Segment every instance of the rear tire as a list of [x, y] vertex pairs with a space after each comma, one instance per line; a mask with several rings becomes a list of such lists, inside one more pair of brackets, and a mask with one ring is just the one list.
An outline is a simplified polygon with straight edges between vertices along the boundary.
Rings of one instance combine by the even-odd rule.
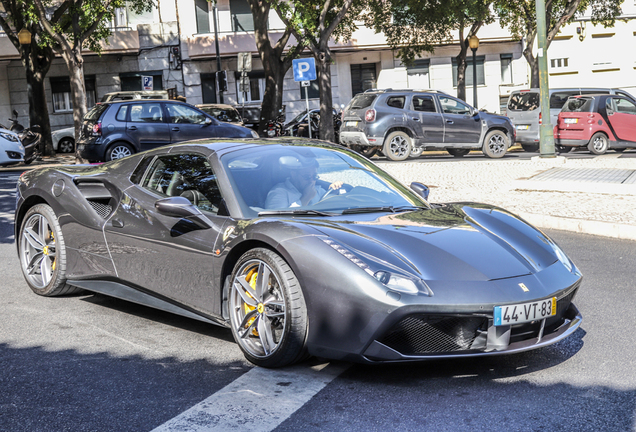
[[45, 204], [38, 204], [28, 210], [24, 217], [21, 227], [18, 241], [19, 247], [19, 257], [23, 274], [29, 287], [37, 294], [43, 296], [55, 296], [71, 294], [82, 290], [79, 288], [66, 284], [66, 252], [64, 238], [57, 218], [51, 207]]
[[424, 150], [424, 147], [416, 147], [413, 145], [412, 145], [409, 157], [416, 158], [420, 157], [422, 154]]
[[455, 148], [447, 148], [446, 151], [450, 154], [455, 157], [462, 157], [468, 154], [469, 154], [470, 150], [469, 149]]
[[235, 265], [230, 281], [229, 304], [230, 325], [234, 338], [243, 352], [247, 360], [258, 366], [270, 368], [281, 367], [300, 361], [306, 357], [307, 317], [307, 308], [299, 281], [287, 263], [276, 253], [268, 249], [256, 248], [245, 253]]
[[108, 161], [114, 160], [129, 156], [135, 153], [131, 146], [125, 143], [120, 142], [114, 144], [110, 147], [108, 149], [105, 156], [105, 160]]
[[58, 142], [58, 148], [59, 152], [64, 153], [72, 153], [74, 150], [74, 140], [70, 138], [64, 138]]
[[529, 152], [534, 153], [539, 152], [540, 147], [539, 144], [521, 144], [521, 146], [525, 152]]
[[556, 149], [559, 153], [568, 153], [574, 148], [571, 146], [566, 146], [558, 145], [557, 144]]
[[400, 131], [396, 131], [389, 134], [385, 140], [384, 144], [383, 151], [387, 158], [394, 161], [403, 161], [407, 159], [411, 153], [412, 143], [412, 139], [404, 132]]
[[360, 154], [370, 159], [372, 157], [378, 153], [378, 147], [370, 146], [351, 145], [350, 148]]
[[605, 153], [608, 149], [609, 145], [609, 141], [607, 137], [603, 133], [597, 132], [592, 137], [589, 142], [587, 147], [590, 152], [597, 155], [601, 155]]

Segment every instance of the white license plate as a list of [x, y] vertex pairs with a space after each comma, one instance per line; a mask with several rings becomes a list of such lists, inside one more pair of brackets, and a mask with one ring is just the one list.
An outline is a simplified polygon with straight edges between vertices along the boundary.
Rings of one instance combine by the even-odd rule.
[[494, 309], [494, 325], [499, 326], [517, 324], [539, 320], [556, 315], [556, 297], [544, 300], [520, 304], [497, 306]]
[[564, 121], [565, 124], [574, 124], [578, 123], [578, 119], [576, 118], [565, 118]]
[[529, 125], [516, 125], [516, 129], [519, 130], [527, 130], [529, 129]]
[[345, 121], [345, 126], [350, 127], [356, 127], [358, 123], [357, 121], [347, 121], [346, 123]]

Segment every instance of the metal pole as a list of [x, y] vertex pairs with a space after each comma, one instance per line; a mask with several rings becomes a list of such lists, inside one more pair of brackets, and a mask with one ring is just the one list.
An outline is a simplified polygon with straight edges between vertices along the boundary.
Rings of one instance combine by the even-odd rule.
[[472, 52], [472, 60], [473, 66], [472, 64], [473, 72], [473, 105], [475, 109], [479, 110], [478, 104], [477, 93], [477, 75], [476, 54], [477, 48], [471, 48]]
[[309, 137], [311, 140], [312, 136], [311, 119], [310, 114], [308, 96], [308, 87], [303, 87], [305, 90], [305, 95], [307, 111], [307, 116], [309, 135]]
[[[213, 7], [213, 17], [214, 31], [215, 39], [216, 59], [217, 71], [221, 72], [221, 61], [219, 51], [218, 31], [217, 26], [217, 5], [215, 0]], [[224, 103], [223, 91], [219, 90], [219, 102]], [[218, 82], [217, 85], [218, 87]]]
[[540, 92], [542, 123], [540, 127], [540, 157], [545, 158], [555, 158], [555, 145], [550, 113], [549, 96], [549, 90], [547, 64], [546, 17], [545, 0], [536, 0], [537, 27], [538, 47], [537, 55], [539, 66]]

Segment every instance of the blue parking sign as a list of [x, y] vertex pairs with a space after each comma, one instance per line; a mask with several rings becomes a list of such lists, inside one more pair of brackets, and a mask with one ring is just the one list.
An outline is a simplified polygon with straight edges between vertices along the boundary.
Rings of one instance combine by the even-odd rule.
[[316, 79], [315, 59], [312, 56], [311, 58], [295, 59], [292, 66], [293, 67], [294, 81], [311, 81]]
[[143, 90], [153, 90], [153, 76], [142, 76], [142, 80]]

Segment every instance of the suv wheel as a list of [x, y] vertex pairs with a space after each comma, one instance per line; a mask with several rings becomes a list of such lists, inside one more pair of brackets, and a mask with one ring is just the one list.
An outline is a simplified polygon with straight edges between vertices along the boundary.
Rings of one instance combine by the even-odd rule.
[[588, 150], [592, 153], [597, 155], [601, 155], [605, 153], [608, 149], [609, 145], [608, 138], [602, 133], [598, 132], [593, 135], [589, 142], [588, 146]]
[[462, 157], [468, 154], [470, 151], [469, 149], [457, 148], [447, 148], [446, 151], [450, 154], [455, 157]]
[[370, 158], [376, 154], [377, 154], [379, 148], [377, 147], [371, 146], [351, 145], [350, 148], [356, 152], [368, 158]]
[[411, 153], [412, 144], [411, 139], [405, 132], [400, 131], [396, 131], [389, 134], [385, 140], [383, 152], [390, 160], [397, 161], [402, 161], [408, 158]]
[[423, 151], [424, 151], [424, 147], [416, 147], [413, 145], [412, 145], [410, 153], [410, 157], [416, 158], [422, 155]]
[[532, 153], [539, 152], [539, 145], [537, 144], [521, 144], [521, 146], [525, 152], [530, 152]]
[[110, 147], [107, 151], [106, 156], [106, 161], [110, 161], [113, 160], [118, 159], [132, 155], [134, 152], [132, 148], [128, 144], [124, 143], [116, 143]]
[[483, 145], [482, 150], [485, 155], [491, 158], [502, 158], [506, 153], [509, 146], [508, 138], [506, 134], [499, 130], [493, 130], [486, 134]]

